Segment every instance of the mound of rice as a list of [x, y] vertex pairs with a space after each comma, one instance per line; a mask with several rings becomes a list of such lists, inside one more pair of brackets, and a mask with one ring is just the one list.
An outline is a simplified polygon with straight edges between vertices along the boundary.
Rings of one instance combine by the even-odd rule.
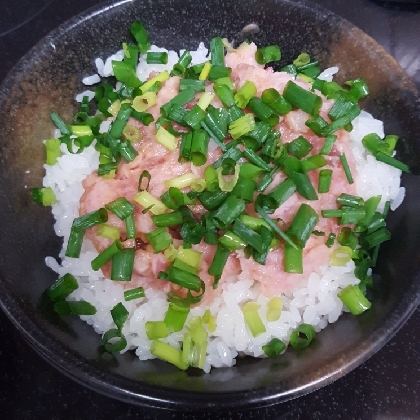
[[[235, 364], [237, 356], [248, 355], [256, 357], [266, 357], [261, 347], [275, 337], [287, 343], [292, 332], [298, 325], [305, 323], [313, 325], [316, 331], [320, 331], [330, 323], [335, 322], [346, 308], [337, 296], [338, 292], [349, 285], [358, 284], [359, 280], [354, 275], [354, 262], [350, 261], [344, 266], [322, 266], [305, 280], [291, 293], [278, 295], [284, 303], [280, 318], [274, 322], [267, 322], [266, 318], [268, 298], [259, 292], [259, 284], [252, 279], [240, 280], [233, 278], [221, 285], [222, 293], [208, 306], [200, 305], [191, 309], [189, 317], [202, 316], [208, 308], [216, 320], [216, 330], [209, 334], [207, 354], [204, 370], [208, 373], [212, 367], [229, 367]], [[146, 321], [158, 321], [163, 319], [168, 308], [167, 295], [159, 290], [145, 289], [145, 297], [128, 302], [124, 300], [124, 285], [105, 278], [101, 271], [92, 271], [91, 262], [98, 254], [90, 241], [85, 238], [79, 259], [68, 258], [64, 255], [73, 219], [79, 216], [79, 202], [84, 190], [81, 182], [99, 166], [99, 154], [92, 145], [79, 154], [69, 154], [66, 146], [61, 144], [62, 155], [54, 166], [44, 165], [46, 172], [43, 182], [44, 187], [52, 187], [58, 202], [51, 207], [56, 220], [55, 231], [58, 236], [63, 237], [64, 246], [60, 254], [61, 264], [52, 257], [46, 257], [46, 264], [60, 276], [70, 273], [77, 278], [80, 287], [69, 296], [69, 300], [84, 300], [94, 305], [97, 311], [94, 316], [84, 316], [80, 318], [92, 326], [99, 335], [115, 327], [110, 311], [117, 303], [122, 302], [130, 315], [122, 329], [127, 342], [125, 351], [133, 350], [141, 360], [154, 358], [150, 351], [151, 341], [146, 337], [145, 326]], [[353, 122], [353, 129], [351, 133], [351, 147], [357, 166], [358, 174], [355, 183], [358, 195], [366, 199], [375, 195], [383, 196], [378, 210], [382, 210], [386, 201], [390, 200], [392, 211], [403, 201], [405, 190], [400, 185], [401, 171], [378, 161], [364, 149], [361, 143], [363, 137], [369, 133], [377, 133], [380, 137], [384, 137], [383, 123], [363, 111]], [[259, 313], [267, 331], [254, 338], [245, 323], [240, 305], [249, 300], [260, 303]], [[97, 83], [101, 76], [108, 76], [112, 74], [111, 60], [121, 60], [123, 56], [121, 50], [106, 60], [96, 59], [98, 73], [83, 79], [86, 85]], [[152, 71], [170, 70], [178, 60], [178, 54], [170, 50], [168, 65], [148, 65], [141, 59], [137, 74], [144, 81]], [[176, 348], [180, 348], [186, 328], [171, 335], [161, 340]], [[192, 52], [193, 64], [205, 61], [208, 51], [201, 42], [196, 52]], [[325, 70], [321, 76], [330, 81], [337, 68]], [[88, 90], [75, 97], [80, 102], [85, 95], [93, 98], [93, 92]], [[110, 124], [105, 122], [101, 130], [105, 132]], [[165, 51], [152, 45], [151, 51]]]

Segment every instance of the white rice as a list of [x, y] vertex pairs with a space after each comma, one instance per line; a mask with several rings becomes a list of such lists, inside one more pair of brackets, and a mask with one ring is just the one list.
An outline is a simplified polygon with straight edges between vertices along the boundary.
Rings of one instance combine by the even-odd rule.
[[[198, 306], [191, 309], [188, 319], [203, 315], [207, 308], [216, 319], [216, 330], [210, 334], [204, 371], [209, 372], [211, 367], [234, 366], [237, 355], [251, 355], [257, 357], [265, 357], [262, 346], [275, 337], [288, 343], [291, 332], [301, 323], [312, 324], [317, 332], [336, 320], [346, 310], [337, 294], [343, 287], [360, 282], [354, 275], [354, 262], [350, 261], [346, 266], [335, 267], [323, 266], [314, 272], [291, 293], [277, 295], [282, 299], [283, 307], [279, 321], [271, 322], [266, 321], [268, 299], [260, 292], [259, 284], [251, 279], [239, 281], [234, 278], [221, 285], [222, 293], [207, 307]], [[123, 295], [125, 285], [105, 278], [100, 270], [96, 272], [91, 269], [91, 260], [98, 254], [90, 241], [85, 238], [80, 259], [66, 258], [64, 254], [73, 219], [79, 216], [79, 201], [84, 191], [81, 183], [99, 164], [99, 154], [92, 145], [79, 154], [70, 154], [65, 145], [61, 145], [62, 155], [55, 166], [44, 165], [46, 172], [42, 185], [53, 189], [58, 201], [52, 208], [55, 219], [55, 233], [63, 238], [65, 244], [60, 254], [61, 264], [52, 257], [46, 257], [46, 264], [60, 276], [70, 273], [77, 277], [79, 288], [69, 296], [70, 300], [85, 300], [95, 306], [97, 313], [93, 316], [82, 316], [81, 319], [92, 325], [96, 332], [101, 334], [115, 327], [110, 312], [117, 303], [122, 302], [130, 314], [122, 330], [128, 344], [124, 351], [132, 349], [141, 360], [151, 359], [150, 344], [145, 331], [145, 322], [162, 320], [168, 308], [167, 296], [159, 290], [147, 289], [144, 298], [126, 302]], [[350, 135], [353, 154], [357, 164], [358, 175], [355, 181], [357, 194], [366, 199], [374, 195], [382, 195], [380, 210], [389, 199], [393, 211], [404, 199], [405, 189], [399, 186], [401, 171], [377, 161], [362, 148], [361, 141], [364, 135], [374, 132], [384, 138], [383, 124], [365, 111], [353, 121], [353, 130]], [[254, 338], [245, 324], [241, 307], [248, 300], [256, 301], [261, 305], [259, 312], [267, 331]], [[144, 81], [152, 71], [170, 70], [178, 60], [178, 54], [170, 50], [168, 65], [148, 65], [141, 57], [137, 75]], [[99, 57], [95, 62], [99, 76], [108, 76], [112, 74], [111, 60], [121, 60], [124, 52], [120, 51], [103, 61]], [[162, 340], [177, 348], [181, 346], [186, 327], [183, 331], [171, 334]], [[192, 53], [194, 64], [205, 61], [208, 51], [201, 42], [197, 51]], [[333, 67], [323, 72], [324, 80], [331, 80], [338, 69]], [[93, 97], [93, 92], [86, 91], [76, 97], [79, 102], [85, 96]], [[107, 131], [110, 123], [106, 120], [100, 127], [101, 132]], [[165, 51], [152, 45], [151, 51]], [[93, 80], [88, 77], [85, 82]]]

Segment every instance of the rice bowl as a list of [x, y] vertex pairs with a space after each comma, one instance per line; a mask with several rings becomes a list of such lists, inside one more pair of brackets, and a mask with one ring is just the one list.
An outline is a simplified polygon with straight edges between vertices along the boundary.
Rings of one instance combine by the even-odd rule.
[[[44, 304], [37, 303], [44, 289], [55, 280], [51, 271], [40, 267], [35, 261], [42, 263], [46, 255], [55, 255], [61, 243], [54, 238], [47, 212], [32, 205], [29, 213], [22, 207], [26, 222], [11, 235], [9, 227], [5, 226], [4, 264], [15, 260], [14, 280], [5, 273], [3, 284], [2, 306], [33, 345], [52, 362], [72, 377], [108, 395], [136, 403], [177, 408], [211, 407], [217, 391], [218, 407], [246, 407], [282, 401], [305, 393], [337, 378], [354, 368], [385, 343], [412, 311], [415, 305], [418, 286], [413, 277], [417, 266], [403, 263], [414, 251], [412, 238], [416, 231], [404, 227], [403, 218], [411, 227], [416, 226], [412, 211], [408, 211], [415, 186], [411, 177], [405, 177], [407, 199], [391, 221], [391, 231], [399, 230], [389, 246], [384, 246], [384, 252], [378, 272], [385, 278], [385, 290], [374, 289], [375, 310], [355, 320], [345, 315], [338, 322], [321, 332], [316, 346], [308, 349], [302, 357], [293, 352], [283, 355], [281, 365], [268, 359], [252, 363], [247, 358], [239, 360], [234, 370], [215, 370], [205, 378], [178, 373], [162, 363], [147, 361], [138, 365], [128, 352], [115, 359], [118, 364], [108, 363], [95, 353], [99, 340], [89, 327], [72, 318], [60, 325]], [[30, 65], [21, 62], [14, 75], [6, 80], [2, 93], [2, 122], [6, 130], [2, 138], [7, 145], [10, 138], [8, 173], [4, 173], [3, 187], [39, 184], [42, 176], [39, 169], [43, 158], [35, 153], [39, 148], [38, 140], [50, 136], [49, 113], [55, 110], [61, 114], [70, 108], [69, 99], [84, 89], [78, 82], [92, 73], [94, 57], [106, 57], [117, 50], [122, 36], [120, 7], [124, 8], [127, 24], [136, 17], [139, 5], [133, 4], [116, 7], [100, 24], [90, 13], [73, 21], [72, 26], [60, 29], [26, 59]], [[338, 62], [343, 81], [361, 75], [370, 81], [374, 70], [378, 84], [373, 83], [373, 100], [367, 104], [367, 109], [384, 120], [389, 132], [397, 132], [409, 141], [418, 122], [412, 112], [415, 102], [409, 80], [373, 41], [338, 18], [313, 9], [287, 3], [284, 7], [304, 23], [304, 36], [300, 37], [302, 26], [295, 27], [294, 20], [273, 8], [264, 18], [259, 15], [262, 6], [240, 9], [241, 17], [248, 22], [258, 15], [267, 31], [260, 34], [259, 43], [267, 46], [268, 33], [275, 34], [276, 30], [271, 18], [282, 20], [292, 43], [277, 41], [286, 48], [285, 55], [291, 59], [302, 50], [314, 51], [327, 68]], [[32, 99], [22, 99], [23, 91], [14, 90], [14, 84], [42, 77], [37, 104], [47, 117], [39, 122], [49, 131], [40, 130], [39, 124], [29, 122], [32, 112], [26, 113], [25, 127], [31, 124], [32, 131], [30, 137], [15, 110], [17, 104], [23, 110]], [[222, 28], [223, 16], [216, 12], [211, 27], [191, 27], [191, 37], [186, 37], [188, 48], [196, 48], [200, 39], [208, 38], [208, 34], [200, 32], [206, 28], [214, 35], [222, 33], [233, 37], [237, 27]], [[98, 32], [97, 40], [113, 27], [121, 29], [119, 33], [107, 38], [107, 43], [100, 52], [97, 41], [93, 46], [92, 33]], [[92, 61], [87, 64], [80, 54], [62, 55], [63, 47], [62, 41], [80, 51], [81, 45]], [[9, 245], [30, 250], [28, 260], [19, 262], [9, 251]], [[182, 47], [162, 33], [155, 42], [175, 49]], [[182, 33], [182, 28], [175, 23], [182, 17], [180, 8], [169, 25], [171, 33]], [[415, 171], [416, 147], [410, 152], [403, 152], [404, 158]], [[11, 167], [22, 167], [21, 174], [30, 169], [30, 175], [10, 179]], [[149, 6], [141, 5], [146, 21], [157, 25]], [[37, 281], [23, 284], [15, 279], [25, 278], [28, 272], [35, 272]], [[205, 9], [198, 12], [197, 19], [207, 21], [211, 14]], [[408, 235], [404, 257], [400, 251], [401, 236]], [[79, 77], [69, 80], [68, 69], [80, 69]], [[369, 67], [353, 68], [359, 59], [369, 63]], [[323, 42], [316, 36], [319, 25], [323, 27]], [[55, 56], [49, 55], [51, 41], [57, 49]], [[12, 94], [13, 106], [4, 95], [5, 89]], [[201, 401], [188, 396], [198, 389]], [[54, 86], [63, 86], [59, 96], [55, 94]], [[381, 92], [383, 83], [387, 84], [385, 99]], [[14, 147], [22, 141], [22, 154]], [[87, 25], [88, 33], [79, 26], [82, 21]], [[348, 52], [345, 62], [339, 50]], [[33, 232], [30, 238], [19, 229]], [[332, 32], [336, 38], [332, 45], [329, 36]], [[90, 19], [95, 20], [95, 27], [89, 27]], [[395, 105], [390, 106], [388, 99], [391, 95]], [[405, 150], [405, 139], [399, 152]], [[9, 118], [14, 131], [10, 131]], [[237, 392], [244, 398], [237, 399]], [[67, 69], [65, 73], [57, 68]]]

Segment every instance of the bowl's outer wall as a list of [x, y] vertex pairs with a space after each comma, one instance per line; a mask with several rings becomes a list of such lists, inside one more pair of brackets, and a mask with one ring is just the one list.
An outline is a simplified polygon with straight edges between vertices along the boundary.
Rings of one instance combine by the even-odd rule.
[[80, 382], [111, 396], [138, 403], [177, 408], [247, 406], [272, 403], [295, 397], [327, 383], [352, 369], [385, 344], [415, 308], [419, 293], [420, 230], [418, 189], [415, 175], [404, 176], [407, 198], [397, 213], [391, 216], [392, 241], [382, 247], [377, 272], [381, 279], [374, 284], [372, 309], [358, 317], [344, 316], [321, 333], [310, 348], [300, 354], [290, 349], [283, 357], [272, 360], [242, 359], [233, 369], [214, 369], [210, 375], [182, 372], [159, 361], [140, 362], [130, 353], [114, 357], [100, 356], [97, 350], [101, 338], [79, 320], [55, 316], [43, 292], [56, 278], [43, 263], [47, 255], [57, 256], [62, 241], [54, 235], [51, 209], [32, 204], [29, 196], [29, 188], [42, 185], [44, 153], [41, 140], [51, 137], [52, 125], [48, 115], [57, 111], [67, 122], [75, 111], [74, 94], [84, 90], [80, 79], [95, 72], [94, 57], [104, 58], [121, 48], [121, 41], [130, 41], [128, 27], [136, 17], [145, 23], [153, 43], [171, 49], [195, 49], [200, 41], [206, 41], [214, 36], [222, 36], [234, 41], [245, 24], [258, 23], [260, 32], [249, 37], [259, 45], [279, 44], [282, 48], [282, 65], [307, 50], [324, 67], [339, 65], [341, 81], [363, 76], [372, 90], [372, 98], [365, 102], [366, 109], [385, 121], [385, 130], [402, 136], [397, 150], [415, 174], [419, 172], [419, 155], [420, 109], [418, 97], [412, 84], [389, 55], [371, 39], [347, 22], [324, 10], [302, 3], [282, 1], [252, 1], [234, 2], [215, 0], [199, 3], [178, 0], [124, 2], [96, 9], [62, 26], [34, 48], [17, 66], [4, 83], [0, 92], [0, 160], [1, 228], [0, 281], [2, 307], [35, 348], [62, 370]]

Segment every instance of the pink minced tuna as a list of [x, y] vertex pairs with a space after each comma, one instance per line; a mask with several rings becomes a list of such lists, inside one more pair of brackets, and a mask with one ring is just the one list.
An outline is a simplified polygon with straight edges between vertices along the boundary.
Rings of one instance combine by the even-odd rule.
[[[133, 144], [139, 155], [130, 163], [121, 162], [114, 179], [105, 179], [94, 172], [83, 183], [85, 190], [80, 203], [80, 214], [91, 212], [122, 196], [126, 197], [137, 207], [135, 216], [137, 232], [144, 235], [154, 229], [154, 225], [149, 214], [142, 214], [143, 208], [132, 199], [137, 192], [139, 176], [145, 170], [149, 171], [151, 178], [149, 192], [158, 199], [167, 189], [163, 182], [187, 173], [192, 173], [199, 178], [204, 178], [204, 168], [221, 156], [221, 150], [217, 148], [209, 153], [207, 163], [199, 168], [189, 163], [178, 163], [179, 148], [171, 152], [157, 142], [155, 138], [156, 131], [153, 123], [146, 127], [132, 119], [129, 124], [137, 126], [142, 134], [141, 140]], [[283, 249], [279, 247], [269, 253], [265, 265], [260, 265], [251, 258], [246, 259], [242, 250], [232, 254], [229, 258], [219, 285], [236, 275], [241, 279], [254, 279], [260, 283], [262, 292], [268, 296], [283, 292], [294, 290], [302, 279], [328, 262], [331, 251], [325, 244], [325, 238], [312, 235], [304, 250], [304, 271], [301, 275], [285, 273], [283, 269]], [[333, 169], [334, 174], [330, 192], [319, 196], [319, 200], [313, 201], [304, 200], [297, 192], [271, 216], [280, 219], [285, 223], [279, 226], [283, 229], [288, 226], [302, 203], [309, 203], [319, 214], [321, 209], [336, 208], [336, 198], [342, 193], [355, 194], [355, 187], [348, 182], [339, 158], [340, 153], [346, 153], [353, 175], [357, 175], [356, 169], [350, 148], [349, 134], [344, 130], [340, 130], [330, 155], [326, 157], [328, 163], [325, 168]], [[275, 72], [270, 68], [265, 69], [255, 61], [256, 46], [251, 43], [225, 55], [226, 65], [232, 68], [232, 79], [238, 90], [247, 81], [253, 81], [257, 88], [257, 97], [265, 89], [273, 87], [282, 93], [286, 83], [293, 77], [285, 72]], [[155, 255], [150, 245], [137, 250], [132, 281], [137, 286], [156, 287], [166, 292], [180, 289], [176, 285], [156, 279], [159, 271], [164, 271], [169, 264], [162, 253]], [[318, 154], [324, 141], [310, 131], [305, 122], [310, 116], [301, 110], [295, 110], [281, 118], [277, 128], [280, 132], [284, 144], [303, 134], [313, 147], [311, 154]], [[216, 247], [203, 242], [192, 247], [203, 253], [201, 269], [199, 275], [206, 284], [206, 295], [203, 303], [208, 303], [222, 289], [212, 290], [213, 277], [206, 272], [213, 258]], [[157, 104], [147, 110], [157, 119], [161, 107], [179, 93], [179, 77], [172, 77], [164, 83], [158, 94]], [[318, 231], [338, 233], [339, 228], [336, 224], [336, 219], [321, 218], [316, 228]], [[111, 244], [111, 240], [96, 236], [94, 228], [87, 234], [99, 252]], [[328, 122], [328, 112], [334, 102], [324, 99], [320, 115]], [[110, 216], [108, 224], [115, 225], [123, 232], [125, 224], [115, 216]], [[285, 179], [285, 174], [278, 173], [267, 191], [268, 192]], [[317, 171], [311, 171], [309, 175], [313, 184], [317, 185]], [[311, 84], [297, 79], [296, 83], [309, 90]], [[216, 96], [211, 104], [216, 107], [222, 106]], [[199, 212], [203, 212], [203, 208], [195, 208]]]

